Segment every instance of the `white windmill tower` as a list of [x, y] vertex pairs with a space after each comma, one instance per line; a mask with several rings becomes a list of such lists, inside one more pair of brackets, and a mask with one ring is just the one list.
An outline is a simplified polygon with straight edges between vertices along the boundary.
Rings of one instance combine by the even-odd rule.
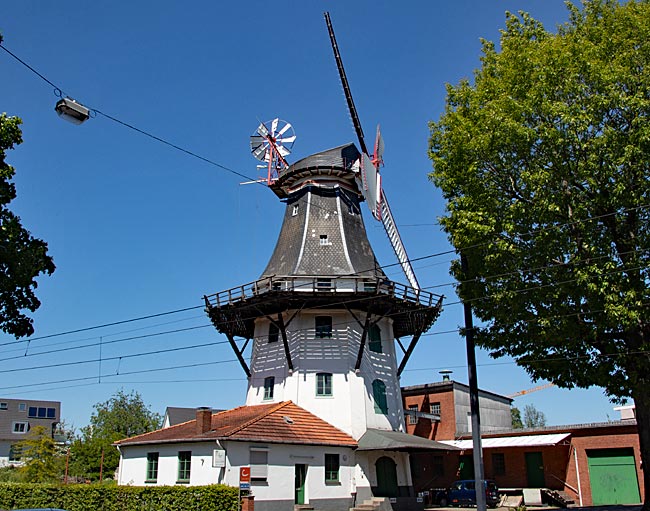
[[[378, 131], [372, 156], [368, 153], [328, 14], [324, 14], [341, 79], [361, 150], [351, 143], [314, 154], [290, 165], [284, 159], [296, 137], [289, 124], [277, 119], [260, 125], [251, 139], [252, 155], [267, 163], [267, 185], [286, 205], [283, 223], [273, 254], [259, 279], [251, 283], [205, 297], [207, 312], [218, 331], [226, 335], [248, 377], [247, 405], [290, 400], [359, 440], [356, 487], [359, 496], [379, 495], [397, 497], [409, 492], [411, 480], [407, 448], [386, 449], [385, 442], [406, 442], [399, 377], [421, 335], [429, 329], [440, 314], [442, 297], [420, 289], [391, 214], [378, 170], [382, 160], [383, 142]], [[390, 281], [377, 262], [366, 232], [359, 204], [365, 200], [375, 219], [382, 221], [409, 284]], [[250, 364], [244, 359], [244, 350], [253, 340]], [[407, 336], [411, 341], [406, 349], [401, 340]], [[403, 352], [399, 364], [396, 344]], [[246, 339], [241, 349], [235, 338]]]

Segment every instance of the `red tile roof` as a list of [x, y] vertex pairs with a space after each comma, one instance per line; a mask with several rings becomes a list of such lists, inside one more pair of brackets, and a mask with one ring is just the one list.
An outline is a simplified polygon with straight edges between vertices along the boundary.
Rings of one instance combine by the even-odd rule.
[[244, 406], [212, 414], [210, 431], [202, 434], [197, 432], [196, 419], [152, 432], [117, 441], [115, 445], [122, 446], [146, 444], [225, 440], [316, 445], [329, 445], [357, 447], [357, 443], [352, 437], [290, 401], [284, 402], [251, 406]]

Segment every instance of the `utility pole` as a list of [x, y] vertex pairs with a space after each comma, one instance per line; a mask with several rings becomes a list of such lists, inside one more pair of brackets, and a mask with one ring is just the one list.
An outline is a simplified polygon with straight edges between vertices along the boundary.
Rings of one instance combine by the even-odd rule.
[[[473, 320], [471, 306], [467, 301], [463, 300], [465, 327], [466, 346], [470, 395], [471, 424], [472, 428], [473, 450], [473, 458], [475, 481], [477, 511], [486, 511], [486, 497], [480, 427], [480, 418], [476, 362], [475, 352]], [[466, 258], [462, 252], [460, 254], [463, 278], [467, 280], [468, 272], [468, 263]]]

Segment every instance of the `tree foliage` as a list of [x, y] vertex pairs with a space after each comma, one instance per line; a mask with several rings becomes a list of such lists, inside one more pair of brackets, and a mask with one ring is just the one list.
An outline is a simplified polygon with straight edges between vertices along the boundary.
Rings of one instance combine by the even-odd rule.
[[[447, 108], [439, 121], [431, 124], [430, 154], [434, 167], [431, 177], [447, 199], [447, 214], [441, 221], [453, 244], [468, 258], [467, 273], [456, 263], [452, 265], [461, 298], [470, 303], [483, 324], [476, 332], [476, 342], [496, 357], [511, 356], [535, 379], [546, 379], [563, 388], [601, 386], [613, 400], [635, 398], [643, 462], [650, 467], [650, 325], [648, 309], [650, 302], [650, 1], [593, 0], [584, 2], [581, 8], [569, 5], [569, 21], [552, 34], [527, 13], [507, 14], [499, 50], [493, 42], [483, 41], [482, 67], [475, 72], [473, 84], [468, 79], [447, 88]], [[646, 478], [646, 495], [650, 494], [650, 478]]]
[[99, 479], [100, 471], [103, 471], [103, 477], [111, 478], [119, 463], [119, 453], [116, 447], [112, 446], [115, 441], [158, 429], [162, 423], [161, 415], [151, 411], [144, 402], [138, 392], [125, 393], [123, 390], [119, 390], [105, 402], [95, 404], [89, 425], [81, 429], [81, 433], [73, 442], [71, 446], [71, 456], [70, 473], [75, 476], [80, 476], [95, 480]]
[[61, 453], [52, 437], [51, 432], [44, 426], [34, 426], [25, 438], [15, 446], [24, 464], [20, 469], [24, 482], [54, 482], [58, 480], [62, 472], [64, 458]]
[[512, 428], [515, 429], [521, 429], [524, 427], [521, 415], [521, 411], [516, 407], [511, 407], [511, 414]]
[[546, 417], [544, 413], [539, 410], [532, 404], [528, 404], [524, 407], [523, 422], [523, 427], [528, 428], [534, 428], [546, 426]]
[[52, 259], [47, 253], [47, 244], [43, 241], [35, 238], [22, 226], [20, 218], [8, 209], [9, 203], [16, 198], [16, 189], [12, 179], [16, 170], [5, 161], [6, 152], [22, 142], [22, 134], [19, 127], [22, 121], [16, 117], [9, 117], [3, 112], [0, 116], [0, 330], [19, 338], [33, 333], [32, 319], [22, 312], [26, 310], [33, 312], [41, 305], [34, 292], [37, 286], [36, 278], [42, 273], [51, 274], [55, 269]]

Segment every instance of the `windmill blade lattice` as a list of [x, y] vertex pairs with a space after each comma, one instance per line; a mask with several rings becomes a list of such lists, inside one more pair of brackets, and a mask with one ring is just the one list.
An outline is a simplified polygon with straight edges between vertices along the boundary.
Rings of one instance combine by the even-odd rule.
[[285, 121], [278, 118], [260, 124], [254, 134], [250, 137], [251, 151], [254, 157], [261, 161], [277, 163], [272, 161], [279, 155], [283, 158], [289, 155], [296, 138], [292, 125]]

